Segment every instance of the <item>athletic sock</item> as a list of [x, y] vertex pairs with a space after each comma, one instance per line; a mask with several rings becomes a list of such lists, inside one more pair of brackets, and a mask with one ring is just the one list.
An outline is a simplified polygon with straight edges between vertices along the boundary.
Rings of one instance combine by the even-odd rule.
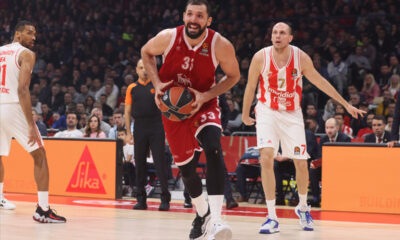
[[277, 220], [276, 210], [275, 205], [276, 200], [274, 199], [272, 200], [266, 200], [266, 203], [268, 211], [268, 216], [270, 219]]
[[221, 221], [221, 215], [223, 203], [224, 197], [224, 195], [210, 195], [208, 196], [209, 202], [211, 215], [211, 219], [215, 222], [217, 221]]
[[208, 207], [208, 202], [206, 201], [204, 193], [201, 194], [201, 195], [195, 198], [192, 198], [192, 200], [196, 208], [196, 210], [199, 216], [202, 217], [206, 215], [208, 211], [209, 205]]
[[43, 211], [47, 211], [49, 209], [48, 198], [48, 191], [38, 191], [38, 203], [40, 207], [41, 207]]

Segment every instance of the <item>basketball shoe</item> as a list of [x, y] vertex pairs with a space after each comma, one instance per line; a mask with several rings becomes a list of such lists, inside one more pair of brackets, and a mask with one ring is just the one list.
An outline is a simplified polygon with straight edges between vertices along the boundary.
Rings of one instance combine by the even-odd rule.
[[297, 216], [298, 216], [300, 220], [300, 224], [304, 231], [313, 231], [314, 229], [314, 225], [313, 220], [310, 214], [311, 209], [308, 205], [306, 211], [301, 211], [299, 204], [297, 207], [296, 205], [295, 212]]
[[38, 204], [37, 207], [35, 214], [33, 215], [33, 219], [41, 223], [65, 223], [66, 221], [67, 220], [63, 217], [58, 215], [49, 207], [50, 208], [46, 211], [44, 211]]
[[262, 225], [259, 232], [261, 234], [270, 234], [274, 233], [279, 232], [279, 224], [277, 220], [272, 219], [267, 216], [267, 219]]
[[208, 225], [211, 217], [210, 213], [210, 209], [209, 209], [205, 216], [201, 217], [196, 212], [196, 217], [192, 223], [192, 228], [189, 235], [190, 240], [199, 240], [204, 238], [205, 235], [206, 237]]
[[231, 240], [232, 238], [232, 230], [230, 226], [225, 223], [222, 222], [222, 221], [212, 222], [210, 229], [208, 240]]
[[16, 207], [13, 203], [9, 201], [1, 194], [0, 197], [0, 209], [11, 210], [15, 209]]

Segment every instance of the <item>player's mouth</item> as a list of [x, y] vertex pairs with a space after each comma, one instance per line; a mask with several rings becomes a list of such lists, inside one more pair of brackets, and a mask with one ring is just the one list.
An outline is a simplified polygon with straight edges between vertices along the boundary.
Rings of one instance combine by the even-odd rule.
[[191, 31], [196, 31], [200, 30], [200, 25], [196, 24], [188, 24], [188, 30]]

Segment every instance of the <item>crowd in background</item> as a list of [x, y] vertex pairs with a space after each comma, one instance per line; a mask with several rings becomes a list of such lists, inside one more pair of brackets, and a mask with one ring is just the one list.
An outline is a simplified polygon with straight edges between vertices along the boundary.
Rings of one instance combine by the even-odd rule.
[[[31, 20], [37, 27], [38, 32], [35, 49], [37, 56], [32, 78], [31, 91], [33, 106], [41, 120], [48, 129], [64, 130], [68, 128], [67, 112], [76, 112], [77, 129], [81, 129], [84, 136], [107, 136], [107, 132], [103, 134], [92, 134], [96, 130], [84, 131], [90, 120], [96, 121], [108, 129], [114, 126], [113, 114], [115, 110], [123, 112], [126, 87], [137, 79], [135, 68], [137, 62], [140, 58], [140, 49], [143, 44], [163, 28], [176, 26], [182, 24], [182, 15], [186, 1], [129, 0], [92, 0], [88, 1], [68, 0], [14, 0], [3, 0], [0, 4], [0, 44], [10, 42], [13, 28], [19, 19]], [[266, 2], [259, 0], [232, 0], [228, 1], [211, 1], [213, 22], [211, 27], [229, 39], [235, 47], [241, 72], [241, 78], [237, 85], [225, 94], [228, 109], [222, 118], [229, 119], [224, 133], [228, 135], [235, 131], [253, 131], [241, 123], [241, 107], [250, 61], [254, 53], [263, 47], [271, 44], [270, 35], [273, 24], [282, 20], [289, 22], [294, 29], [294, 40], [292, 44], [298, 46], [310, 55], [317, 70], [334, 85], [339, 92], [354, 105], [384, 116], [388, 120], [393, 115], [395, 98], [400, 87], [400, 32], [398, 28], [400, 21], [399, 9], [393, 0], [376, 1], [343, 0], [301, 1], [287, 0]], [[344, 111], [305, 79], [302, 103], [305, 116], [314, 131], [324, 132], [324, 122], [338, 111]], [[344, 124], [352, 130], [351, 137], [357, 137], [358, 131], [368, 126], [366, 118], [361, 121], [353, 121], [344, 113]], [[99, 118], [92, 118], [94, 108], [103, 111]], [[218, 73], [216, 79], [223, 77], [222, 73]]]

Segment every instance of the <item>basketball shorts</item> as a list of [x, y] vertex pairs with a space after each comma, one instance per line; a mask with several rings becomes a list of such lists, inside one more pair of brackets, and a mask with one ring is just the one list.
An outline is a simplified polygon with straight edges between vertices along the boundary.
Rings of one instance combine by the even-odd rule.
[[8, 156], [10, 151], [11, 143], [13, 136], [18, 142], [26, 151], [31, 152], [43, 146], [43, 142], [35, 123], [35, 126], [39, 137], [33, 145], [28, 144], [29, 139], [28, 124], [22, 109], [19, 103], [8, 103], [6, 104], [0, 104], [0, 156]]
[[258, 102], [255, 109], [256, 111], [256, 124], [257, 142], [258, 148], [272, 147], [274, 150], [274, 156], [276, 156], [280, 145], [282, 150], [282, 156], [294, 159], [302, 159], [307, 160], [309, 157], [307, 150], [303, 117], [301, 109], [290, 111], [279, 111], [271, 109], [261, 102]]
[[202, 150], [196, 137], [203, 128], [207, 126], [215, 126], [221, 129], [220, 111], [219, 107], [213, 104], [211, 106], [202, 108], [192, 117], [179, 122], [172, 121], [168, 119], [163, 116], [163, 122], [167, 140], [175, 163], [176, 165], [181, 166], [186, 164], [190, 162], [193, 158], [195, 151], [202, 151]]

